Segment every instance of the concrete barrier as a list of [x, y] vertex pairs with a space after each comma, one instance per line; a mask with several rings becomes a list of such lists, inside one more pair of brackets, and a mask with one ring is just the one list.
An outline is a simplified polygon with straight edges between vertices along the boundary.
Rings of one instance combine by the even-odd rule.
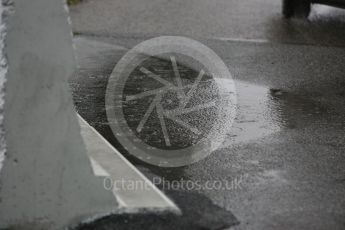
[[[6, 153], [5, 161], [0, 174], [0, 228], [23, 229], [59, 229], [65, 226], [90, 218], [112, 212], [117, 208], [117, 202], [111, 191], [106, 191], [102, 185], [102, 178], [95, 177], [86, 154], [86, 150], [80, 133], [80, 129], [70, 94], [68, 90], [67, 79], [73, 72], [75, 67], [71, 38], [71, 33], [67, 18], [67, 8], [63, 0], [15, 0], [14, 2], [2, 0], [1, 43], [0, 75], [1, 79], [0, 96], [1, 100], [5, 95], [5, 103], [2, 99], [0, 105], [1, 124], [0, 153]], [[3, 47], [4, 37], [7, 30], [5, 46]], [[3, 87], [6, 80], [5, 86], [6, 96]], [[7, 55], [7, 63], [4, 61]]]
[[[137, 212], [142, 210], [169, 211], [180, 214], [179, 208], [159, 190], [84, 120], [75, 113], [67, 82], [68, 78], [74, 71], [76, 66], [72, 46], [72, 39], [65, 0], [14, 0], [16, 1], [0, 0], [0, 168], [0, 228], [35, 230], [59, 229], [76, 225], [81, 222], [88, 221], [113, 213]], [[141, 182], [146, 185], [144, 190], [140, 189], [129, 191], [125, 189], [108, 190], [104, 188], [104, 176], [113, 181], [121, 180]]]

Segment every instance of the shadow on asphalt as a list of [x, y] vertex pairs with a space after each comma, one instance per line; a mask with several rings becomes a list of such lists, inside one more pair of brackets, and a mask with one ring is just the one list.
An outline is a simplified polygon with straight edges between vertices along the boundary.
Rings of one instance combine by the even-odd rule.
[[174, 202], [179, 206], [182, 211], [183, 215], [179, 216], [174, 214], [165, 212], [159, 213], [142, 213], [142, 212], [135, 214], [121, 214], [108, 216], [91, 223], [82, 225], [76, 228], [75, 230], [95, 230], [130, 229], [132, 230], [141, 229], [149, 230], [154, 229], [177, 229], [200, 230], [214, 230], [225, 229], [240, 223], [233, 214], [213, 204], [211, 200], [202, 195], [195, 193], [179, 191], [164, 191], [168, 196], [173, 197]]

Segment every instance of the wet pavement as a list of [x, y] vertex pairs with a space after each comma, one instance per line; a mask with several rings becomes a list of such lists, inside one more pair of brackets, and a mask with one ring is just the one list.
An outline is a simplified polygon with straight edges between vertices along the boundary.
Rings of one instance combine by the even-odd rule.
[[281, 1], [273, 0], [231, 0], [178, 0], [174, 1], [168, 0], [143, 0], [139, 3], [135, 0], [86, 0], [81, 4], [71, 8], [71, 15], [74, 31], [79, 34], [121, 38], [128, 40], [133, 38], [154, 37], [161, 35], [178, 35], [196, 38], [236, 39], [245, 39], [257, 41], [267, 41], [279, 43], [307, 44], [333, 46], [344, 46], [345, 24], [345, 18], [343, 10], [326, 6], [314, 5], [308, 21], [298, 20], [282, 20], [281, 9]]
[[[345, 223], [345, 78], [345, 56], [343, 26], [344, 12], [338, 9], [319, 7], [314, 8], [309, 22], [296, 20], [288, 21], [282, 20], [279, 14], [280, 5], [274, 1], [261, 1], [249, 1], [245, 4], [235, 1], [222, 1], [207, 8], [205, 1], [197, 4], [188, 0], [186, 9], [179, 8], [178, 1], [163, 2], [176, 9], [163, 13], [153, 6], [164, 3], [157, 1], [142, 5], [129, 1], [114, 3], [100, 1], [111, 5], [115, 3], [118, 14], [112, 16], [106, 12], [104, 20], [111, 20], [98, 25], [101, 16], [97, 9], [88, 21], [83, 17], [91, 11], [90, 4], [102, 8], [102, 4], [89, 0], [72, 10], [75, 29], [80, 34], [75, 40], [80, 68], [70, 82], [78, 112], [107, 139], [115, 146], [151, 180], [163, 179], [170, 182], [184, 180], [205, 184], [209, 181], [237, 181], [237, 186], [213, 189], [171, 189], [156, 184], [186, 212], [178, 227], [182, 229], [225, 229], [232, 226], [237, 229], [345, 229]], [[200, 41], [215, 51], [227, 65], [235, 80], [238, 103], [237, 116], [222, 146], [205, 159], [189, 166], [174, 168], [165, 168], [149, 165], [129, 155], [115, 138], [107, 122], [104, 99], [107, 81], [114, 67], [130, 47], [156, 34], [186, 34]], [[110, 218], [84, 229], [107, 229], [117, 225], [122, 229], [128, 229], [132, 223], [146, 223], [140, 215], [129, 219]], [[159, 215], [148, 225], [153, 229], [175, 229], [167, 224], [176, 218]], [[208, 10], [217, 12], [211, 20], [199, 16]], [[192, 16], [187, 15], [187, 8], [194, 6], [197, 10], [188, 11]], [[131, 20], [124, 20], [134, 13], [138, 16]], [[129, 16], [123, 15], [124, 9], [129, 10]], [[184, 18], [185, 24], [176, 23]], [[269, 26], [278, 30], [273, 33]], [[207, 25], [196, 20], [204, 20]], [[164, 228], [161, 223], [167, 223]], [[226, 6], [227, 10], [220, 10]]]

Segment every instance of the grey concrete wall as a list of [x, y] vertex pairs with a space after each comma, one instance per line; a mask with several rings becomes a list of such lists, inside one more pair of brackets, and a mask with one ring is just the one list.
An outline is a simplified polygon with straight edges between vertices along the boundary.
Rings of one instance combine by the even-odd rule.
[[[6, 157], [0, 175], [0, 228], [14, 226], [20, 229], [58, 229], [67, 225], [98, 214], [110, 212], [116, 208], [116, 202], [111, 193], [103, 189], [101, 179], [97, 179], [93, 176], [89, 161], [85, 153], [85, 146], [80, 135], [80, 130], [67, 84], [67, 79], [73, 72], [75, 68], [70, 29], [67, 18], [66, 6], [63, 0], [14, 0], [14, 11], [6, 23], [7, 33], [4, 51], [1, 56], [0, 69], [0, 99], [4, 97], [3, 83], [6, 79], [5, 96], [5, 104], [0, 100], [0, 155], [4, 150], [5, 143], [1, 141], [6, 138]], [[7, 56], [8, 66], [4, 61], [4, 52]], [[3, 30], [1, 30], [1, 42], [3, 42]], [[7, 6], [9, 1], [2, 0]]]

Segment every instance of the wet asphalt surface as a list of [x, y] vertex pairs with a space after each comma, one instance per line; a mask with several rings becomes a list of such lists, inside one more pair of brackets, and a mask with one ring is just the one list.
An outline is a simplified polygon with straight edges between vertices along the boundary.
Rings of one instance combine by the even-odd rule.
[[[79, 65], [78, 71], [70, 81], [76, 107], [79, 113], [148, 177], [154, 180], [158, 177], [170, 181], [188, 180], [204, 184], [208, 181], [239, 181], [239, 185], [226, 189], [168, 189], [161, 184], [157, 184], [185, 213], [180, 217], [164, 213], [155, 213], [109, 217], [80, 229], [122, 229], [226, 229], [231, 227], [235, 229], [345, 229], [345, 224], [345, 87], [344, 12], [337, 9], [321, 8], [313, 11], [309, 22], [296, 20], [288, 21], [279, 18], [279, 4], [273, 1], [254, 1], [243, 4], [238, 1], [220, 1], [210, 6], [204, 1], [197, 3], [187, 0], [185, 7], [181, 7], [182, 2], [163, 1], [173, 9], [162, 12], [158, 6], [163, 3], [158, 1], [142, 4], [126, 1], [115, 3], [108, 1], [93, 1], [89, 0], [71, 10], [74, 29], [79, 34], [75, 39]], [[186, 35], [203, 43], [215, 51], [227, 65], [235, 80], [238, 100], [238, 109], [236, 119], [221, 147], [205, 159], [189, 166], [174, 168], [162, 168], [145, 163], [128, 154], [115, 138], [110, 128], [106, 117], [104, 100], [107, 81], [115, 65], [130, 47], [142, 41], [160, 34]], [[204, 12], [217, 12], [209, 20], [201, 17]], [[113, 14], [105, 10], [106, 6], [114, 9]], [[139, 110], [137, 116], [142, 116], [143, 111]], [[183, 18], [185, 23], [179, 23]]]

